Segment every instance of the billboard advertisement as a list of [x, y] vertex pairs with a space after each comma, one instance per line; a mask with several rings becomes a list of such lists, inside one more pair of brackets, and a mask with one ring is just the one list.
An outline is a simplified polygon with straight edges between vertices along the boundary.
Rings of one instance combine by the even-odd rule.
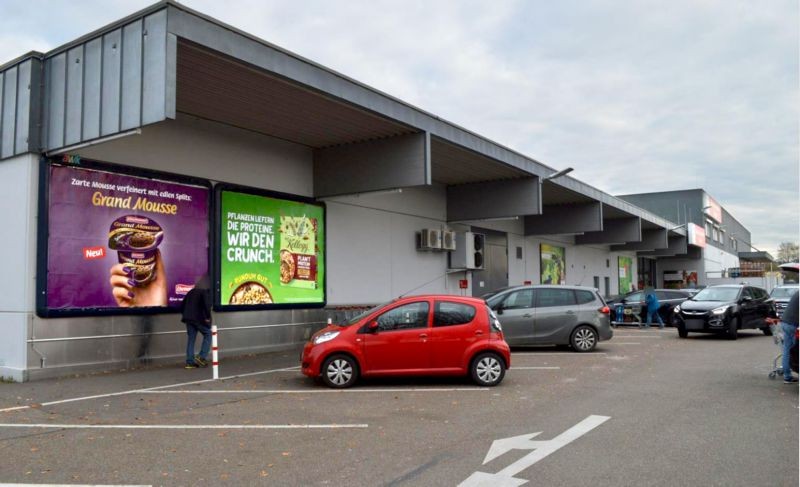
[[37, 307], [40, 315], [74, 314], [149, 309], [163, 312], [165, 308], [177, 308], [198, 277], [209, 272], [209, 187], [136, 174], [130, 169], [113, 170], [112, 166], [82, 162], [80, 166], [51, 163], [43, 166], [47, 172], [46, 206], [40, 208], [40, 216], [46, 224], [44, 242], [40, 239], [40, 249], [46, 245], [46, 257], [39, 267], [46, 266], [46, 289], [42, 291]]
[[689, 245], [691, 245], [703, 248], [706, 246], [706, 236], [705, 229], [702, 227], [692, 223], [687, 223], [687, 240]]
[[633, 260], [631, 257], [618, 256], [619, 282], [619, 294], [624, 294], [633, 290], [632, 264]]
[[541, 274], [540, 278], [542, 284], [557, 284], [561, 285], [566, 284], [566, 275], [565, 252], [564, 247], [559, 247], [546, 244], [540, 244], [540, 264]]
[[233, 306], [243, 309], [286, 307], [323, 307], [326, 301], [325, 284], [325, 205], [293, 196], [222, 186], [218, 194], [220, 213], [219, 289], [218, 304], [224, 308]]
[[718, 223], [722, 223], [722, 210], [720, 205], [710, 196], [704, 193], [703, 202], [706, 216], [711, 218]]

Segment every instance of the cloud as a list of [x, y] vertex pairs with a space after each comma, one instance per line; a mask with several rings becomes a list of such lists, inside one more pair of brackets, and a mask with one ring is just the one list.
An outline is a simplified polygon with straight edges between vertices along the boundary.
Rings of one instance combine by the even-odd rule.
[[[407, 1], [289, 2], [188, 0], [183, 3], [523, 153], [555, 168], [573, 166], [575, 177], [612, 194], [703, 187], [751, 231], [756, 247], [776, 248], [781, 240], [799, 240], [798, 108], [798, 7], [797, 3], [726, 1], [622, 2], [614, 0], [547, 2]], [[0, 16], [5, 37], [21, 40], [0, 52], [6, 59], [27, 51], [25, 33], [38, 32], [53, 47], [142, 7], [147, 2], [91, 1], [79, 4], [52, 2], [10, 2], [12, 15]], [[59, 25], [59, 29], [42, 29], [40, 25]]]

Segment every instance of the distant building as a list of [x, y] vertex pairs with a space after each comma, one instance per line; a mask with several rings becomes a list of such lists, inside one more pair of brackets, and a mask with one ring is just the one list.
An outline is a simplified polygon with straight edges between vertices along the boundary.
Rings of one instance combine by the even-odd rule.
[[667, 255], [663, 252], [639, 253], [639, 275], [640, 285], [660, 287], [687, 287], [708, 285], [708, 278], [740, 277], [742, 266], [750, 270], [752, 261], [756, 260], [763, 271], [764, 261], [773, 261], [770, 255], [763, 252], [751, 252], [751, 233], [703, 189], [672, 191], [622, 195], [617, 197], [662, 217], [687, 226], [688, 245], [686, 254]]

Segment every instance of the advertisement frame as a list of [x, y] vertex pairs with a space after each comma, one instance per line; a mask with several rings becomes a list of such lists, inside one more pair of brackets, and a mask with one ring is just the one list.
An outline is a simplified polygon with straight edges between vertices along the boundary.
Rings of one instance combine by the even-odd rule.
[[563, 269], [559, 269], [564, 272], [564, 281], [562, 284], [560, 277], [558, 283], [550, 283], [554, 285], [566, 285], [566, 273], [567, 269], [566, 264], [566, 248], [546, 243], [540, 243], [539, 247], [540, 267], [539, 278], [540, 284], [544, 284], [544, 268], [545, 258], [544, 260], [545, 247], [548, 248], [547, 252], [552, 252], [552, 250], [558, 249], [559, 253], [562, 254], [562, 263]]
[[[214, 208], [215, 242], [219, 242], [219, 247], [212, 257], [212, 274], [214, 283], [213, 304], [213, 310], [220, 312], [256, 311], [271, 310], [304, 309], [319, 309], [327, 306], [327, 279], [328, 275], [327, 256], [328, 250], [327, 227], [327, 205], [322, 201], [309, 197], [239, 185], [228, 183], [219, 183], [214, 186], [213, 203]], [[225, 191], [245, 194], [255, 196], [286, 200], [320, 207], [322, 209], [323, 227], [322, 237], [324, 241], [324, 251], [321, 257], [325, 271], [322, 279], [323, 299], [320, 303], [281, 303], [250, 305], [233, 305], [221, 303], [221, 269], [222, 239], [222, 195]]]
[[212, 269], [213, 250], [215, 246], [213, 227], [214, 223], [212, 182], [207, 179], [154, 170], [146, 169], [83, 158], [76, 155], [65, 154], [57, 156], [40, 156], [39, 169], [37, 223], [36, 289], [35, 310], [37, 317], [44, 318], [139, 315], [175, 314], [180, 312], [179, 308], [166, 306], [150, 307], [116, 308], [82, 307], [61, 309], [48, 307], [47, 301], [48, 291], [49, 228], [50, 168], [54, 165], [100, 171], [127, 176], [159, 180], [167, 182], [205, 188], [208, 192], [207, 208], [208, 268]]
[[[617, 257], [617, 262], [618, 290], [620, 295], [623, 295], [633, 291], [634, 284], [633, 277], [633, 268], [634, 258], [629, 256], [620, 256]], [[623, 261], [627, 262], [629, 266], [624, 277], [620, 275], [622, 270], [625, 269]], [[631, 288], [623, 290], [623, 280], [627, 280], [630, 287]]]

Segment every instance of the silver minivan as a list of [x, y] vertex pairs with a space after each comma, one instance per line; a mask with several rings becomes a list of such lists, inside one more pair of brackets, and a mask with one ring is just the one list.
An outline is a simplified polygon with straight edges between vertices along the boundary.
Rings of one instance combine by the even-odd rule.
[[509, 345], [570, 345], [576, 352], [587, 352], [593, 350], [598, 342], [611, 339], [614, 334], [610, 325], [609, 309], [597, 290], [590, 287], [555, 285], [527, 285], [505, 288], [486, 298], [486, 302], [495, 312], [502, 325], [505, 338]]

